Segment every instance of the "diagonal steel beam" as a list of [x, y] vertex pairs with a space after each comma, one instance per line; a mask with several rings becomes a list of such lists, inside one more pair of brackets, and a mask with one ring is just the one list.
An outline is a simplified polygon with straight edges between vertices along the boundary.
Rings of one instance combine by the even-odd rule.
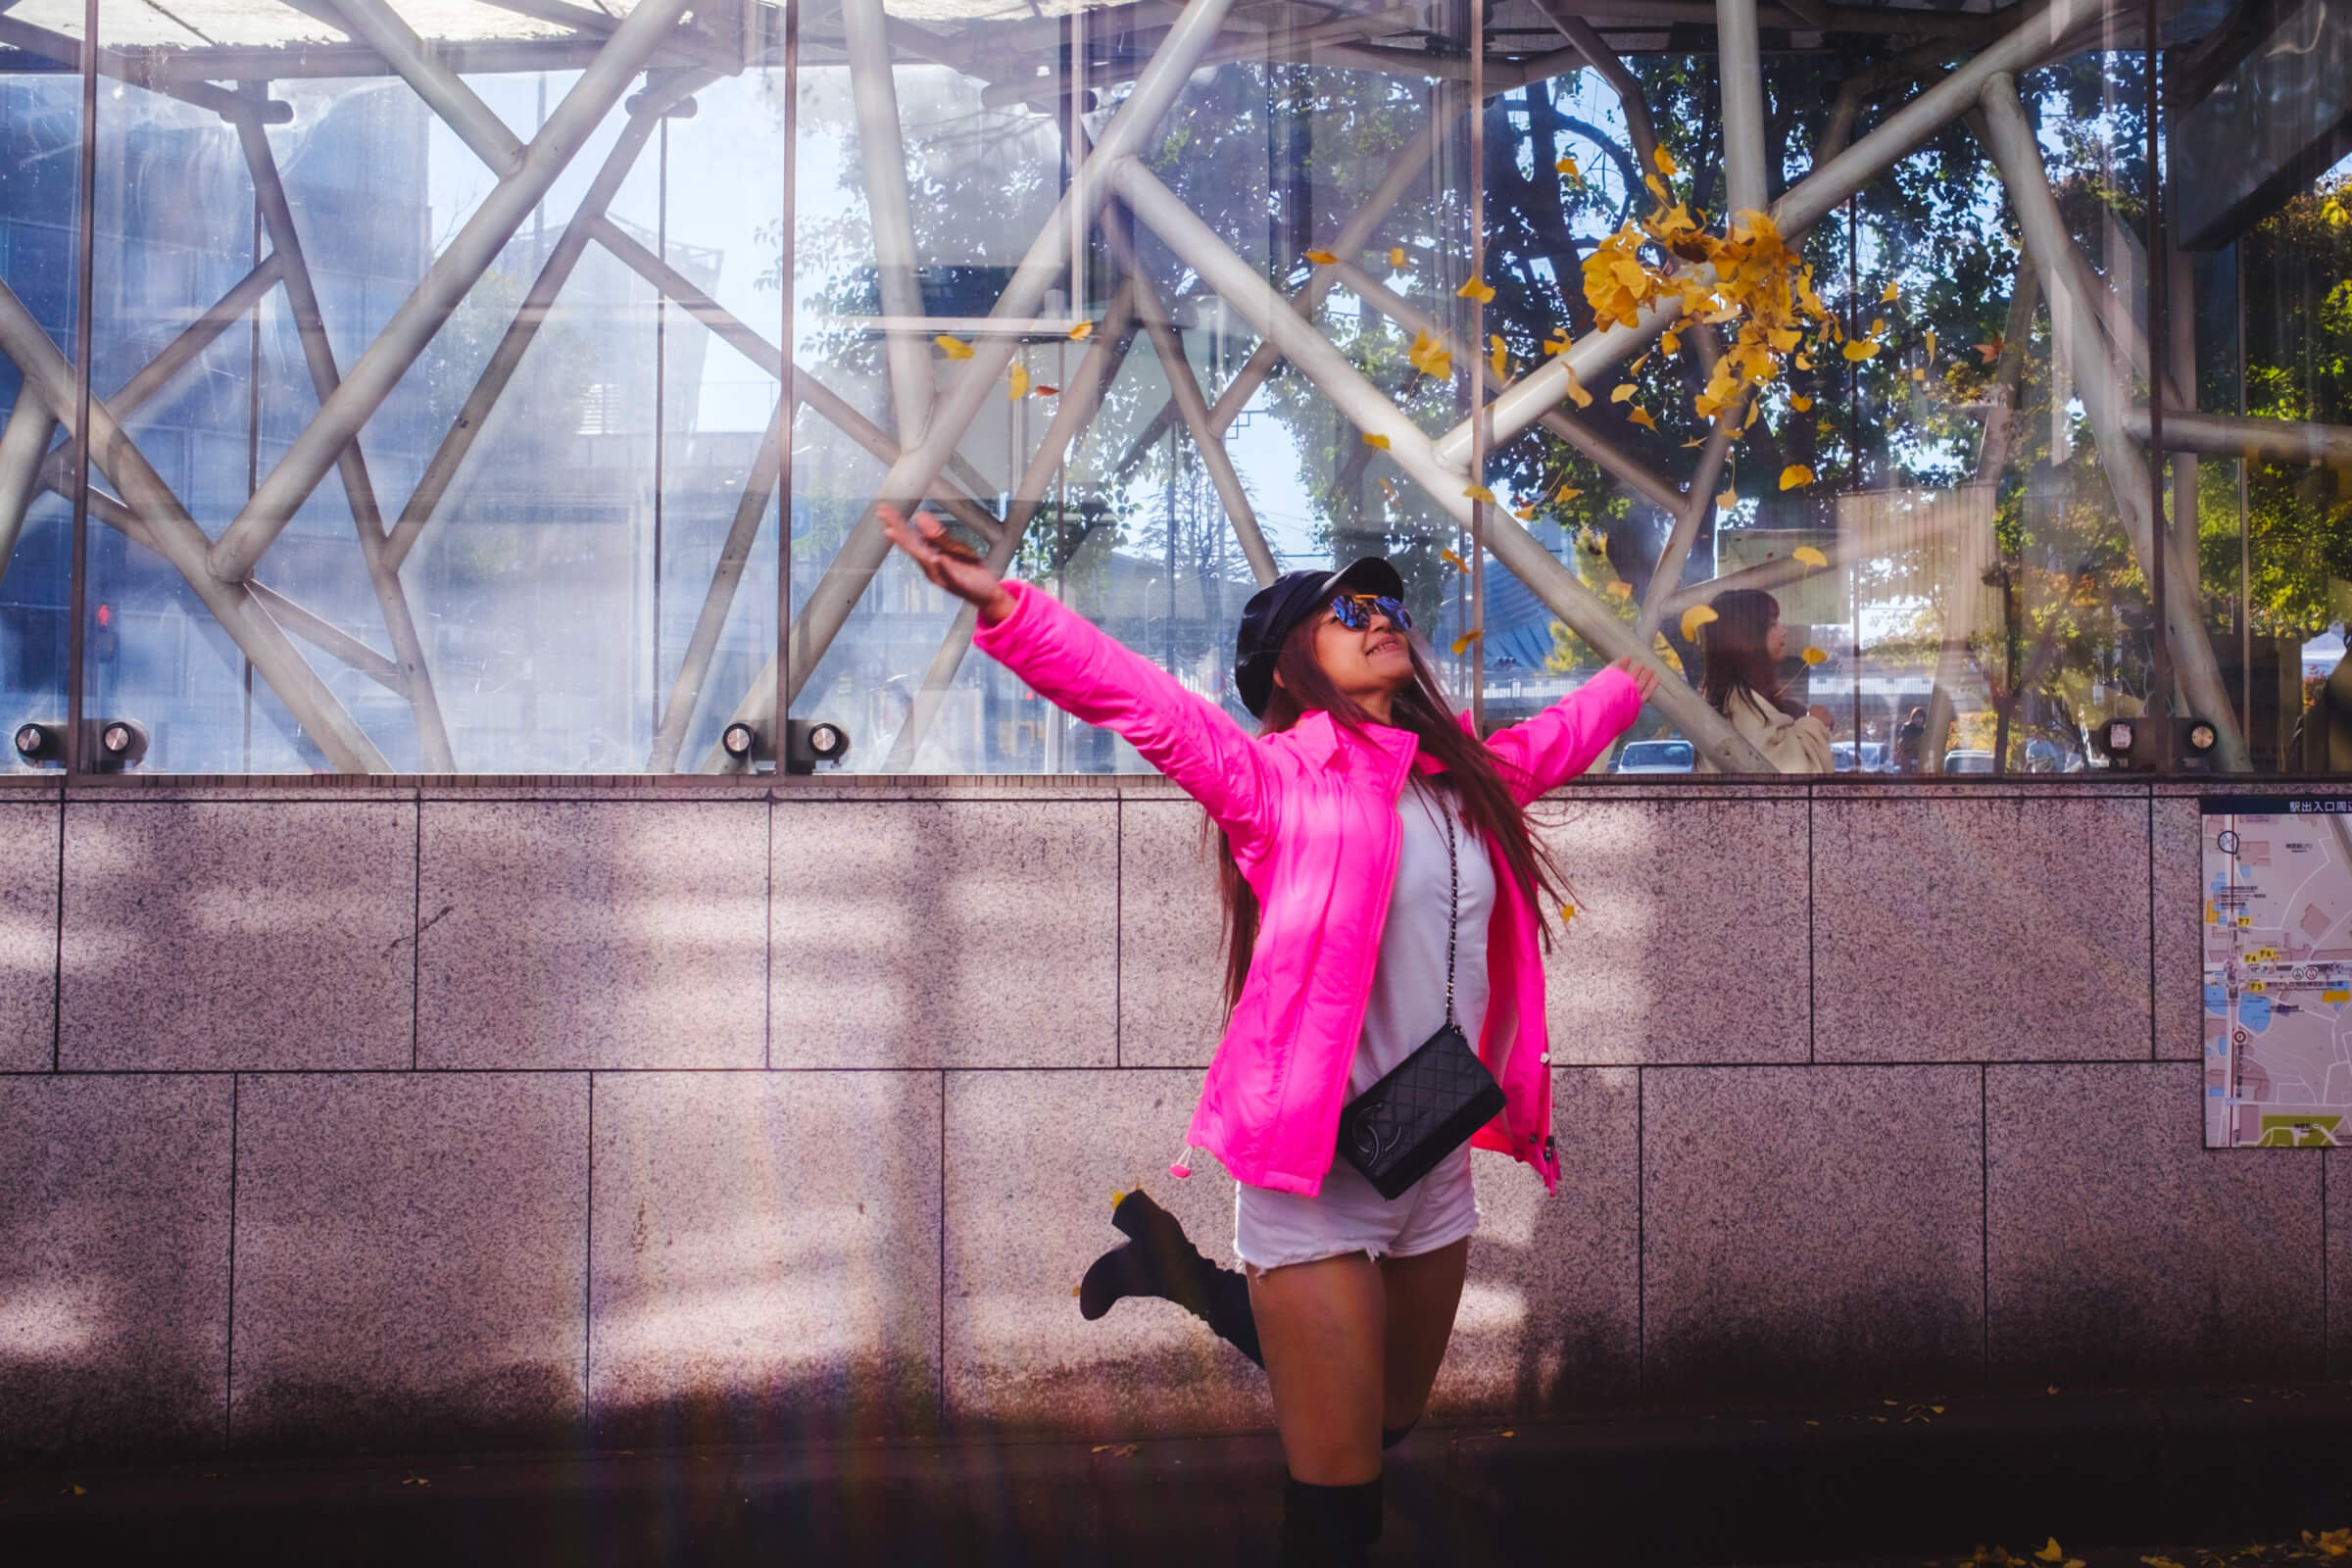
[[2219, 732], [2215, 755], [2226, 771], [2248, 771], [2252, 762], [2203, 620], [2199, 578], [2165, 520], [2147, 468], [2125, 430], [2125, 376], [2089, 318], [2091, 308], [2068, 253], [2076, 245], [2051, 192], [2037, 143], [2018, 99], [2014, 77], [2002, 72], [1991, 76], [1983, 90], [1983, 129], [1987, 151], [2009, 191], [2010, 203], [2054, 318], [2071, 318], [2076, 392], [2088, 417], [2121, 521], [2134, 554], [2152, 578], [2160, 550], [2164, 552], [2165, 603], [2155, 609], [2164, 616], [2181, 696]]
[[288, 632], [336, 657], [356, 670], [398, 694], [408, 695], [399, 665], [341, 628], [257, 580], [249, 580], [246, 586], [275, 621]]
[[1649, 587], [1634, 631], [1637, 640], [1646, 645], [1659, 628], [1668, 596], [1679, 586], [1699, 528], [1713, 512], [1716, 504], [1714, 486], [1722, 474], [1731, 445], [1739, 431], [1739, 409], [1735, 408], [1710, 431], [1690, 488], [1676, 512], [1674, 524], [1651, 572]]
[[510, 128], [383, 0], [322, 0], [316, 11], [359, 36], [385, 59], [416, 94], [488, 167], [504, 177], [520, 166], [524, 146]]
[[[1007, 513], [1003, 538], [992, 546], [986, 560], [1001, 574], [1008, 570], [1056, 472], [1062, 468], [1072, 444], [1093, 420], [1132, 344], [1137, 278], [1132, 273], [1113, 291], [1097, 333], [1061, 395], [1062, 400], [1018, 483]], [[888, 773], [909, 769], [968, 652], [976, 626], [976, 609], [959, 603], [956, 616], [931, 662], [882, 767]]]
[[[1871, 132], [1808, 174], [1774, 205], [1770, 213], [1784, 237], [1793, 239], [1967, 111], [1995, 75], [2037, 66], [2053, 48], [2066, 46], [2084, 19], [2070, 0], [2042, 4], [1979, 54], [1890, 115]], [[1568, 350], [1505, 388], [1491, 407], [1496, 435], [1507, 440], [1566, 397], [1569, 375], [1590, 383], [1643, 349], [1676, 316], [1678, 301], [1642, 313], [1639, 327], [1614, 326], [1587, 335]], [[1466, 472], [1474, 433], [1466, 420], [1436, 440], [1434, 457], [1446, 468]], [[2090, 0], [2089, 15], [2115, 10], [2119, 0]]]
[[[756, 366], [780, 378], [783, 361], [781, 351], [754, 328], [713, 300], [689, 279], [607, 218], [600, 218], [591, 224], [591, 235], [623, 265], [632, 270]], [[795, 367], [793, 394], [887, 466], [897, 462], [903, 449], [885, 431], [800, 368]], [[984, 538], [994, 540], [1002, 525], [976, 502], [950, 492], [937, 498], [939, 505]], [[960, 456], [950, 459], [946, 473], [973, 496], [989, 494], [992, 488]]]
[[[2352, 468], [2352, 426], [2251, 416], [2180, 412], [2167, 408], [2164, 417], [2164, 444], [2169, 451], [2226, 457], [2295, 466]], [[2143, 447], [2150, 438], [2150, 416], [2146, 408], [2131, 408], [2123, 413], [2123, 428]]]
[[1574, 14], [1558, 0], [1536, 0], [1537, 9], [1569, 40], [1618, 98], [1639, 167], [1645, 172], [1655, 170], [1656, 135], [1646, 97], [1638, 79], [1584, 17]]
[[[382, 515], [361, 444], [355, 436], [336, 456], [336, 464], [365, 564], [400, 670], [400, 687], [410, 703], [423, 767], [436, 772], [456, 771], [455, 754], [398, 569], [387, 561]], [[323, 410], [340, 384], [340, 375], [303, 246], [266, 130], [251, 118], [238, 121], [235, 127], [251, 174], [258, 208], [268, 232], [315, 392]]]
[[693, 74], [675, 79], [637, 106], [548, 256], [410, 496], [387, 541], [386, 561], [397, 571], [431, 521], [501, 397], [580, 259], [601, 219], [658, 126], [663, 111], [712, 78]]
[[[887, 28], [881, 0], [843, 0], [841, 18], [876, 265], [879, 300], [883, 316], [900, 323], [920, 321], [927, 314], [918, 285], [918, 263], [906, 151]], [[899, 440], [903, 446], [918, 440], [929, 417], [934, 388], [932, 351], [927, 337], [902, 323], [886, 331], [884, 346]]]
[[0, 431], [0, 578], [4, 578], [35, 494], [41, 487], [43, 463], [59, 423], [42, 399], [22, 387], [4, 429]]
[[[1005, 287], [991, 315], [999, 318], [1033, 318], [1052, 282], [1067, 269], [1072, 232], [1091, 228], [1111, 194], [1101, 168], [1139, 150], [1174, 104], [1201, 54], [1214, 40], [1233, 0], [1190, 0], [1182, 15], [1084, 161]], [[1012, 338], [983, 337], [941, 397], [922, 440], [908, 446], [884, 479], [875, 501], [910, 508], [925, 496], [990, 395], [996, 392], [1016, 349]], [[833, 557], [795, 619], [788, 644], [789, 672], [780, 689], [789, 706], [842, 627], [891, 549], [871, 503]], [[775, 714], [779, 688], [777, 661], [770, 661], [734, 710], [737, 718]]]
[[342, 449], [352, 441], [611, 111], [692, 0], [641, 0], [557, 107], [524, 153], [516, 172], [499, 180], [276, 465], [207, 554], [211, 574], [226, 581], [242, 580], [322, 478]]
[[[1358, 429], [1387, 437], [1390, 455], [1436, 504], [1467, 527], [1472, 510], [1462, 475], [1436, 463], [1429, 437], [1376, 389], [1327, 338], [1296, 315], [1254, 267], [1238, 256], [1137, 160], [1125, 157], [1112, 166], [1112, 177], [1127, 207], [1262, 334]], [[1655, 655], [1610, 608], [1498, 507], [1483, 523], [1488, 551], [1605, 659], [1630, 657], [1656, 667]], [[1655, 700], [1692, 742], [1725, 771], [1771, 773], [1773, 766], [1689, 685], [1663, 671]]]
[[[205, 535], [105, 406], [92, 399], [89, 414], [93, 465], [111, 479], [147, 527], [156, 548], [185, 578], [217, 621], [278, 695], [288, 710], [338, 770], [349, 772], [390, 771], [380, 752], [242, 583], [223, 583], [207, 570]], [[77, 417], [78, 389], [74, 368], [13, 291], [0, 281], [0, 350], [20, 368], [27, 394], [38, 396], [62, 424]]]

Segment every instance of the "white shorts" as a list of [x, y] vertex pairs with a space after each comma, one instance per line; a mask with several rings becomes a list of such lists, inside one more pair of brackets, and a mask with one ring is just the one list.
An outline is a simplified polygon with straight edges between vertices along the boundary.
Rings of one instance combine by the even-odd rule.
[[1234, 1249], [1247, 1268], [1253, 1272], [1358, 1252], [1373, 1258], [1411, 1256], [1438, 1250], [1475, 1233], [1480, 1217], [1472, 1179], [1470, 1147], [1466, 1143], [1396, 1200], [1383, 1199], [1366, 1178], [1345, 1159], [1336, 1159], [1315, 1197], [1244, 1185], [1237, 1190]]

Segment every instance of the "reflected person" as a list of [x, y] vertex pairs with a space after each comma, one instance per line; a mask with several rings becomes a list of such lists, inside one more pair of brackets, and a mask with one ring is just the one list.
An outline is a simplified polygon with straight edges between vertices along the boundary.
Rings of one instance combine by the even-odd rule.
[[[1786, 655], [1786, 631], [1776, 598], [1762, 590], [1733, 589], [1717, 594], [1710, 604], [1716, 617], [1700, 626], [1701, 691], [1709, 704], [1781, 773], [1826, 773], [1834, 770], [1830, 712], [1823, 705], [1801, 706], [1788, 697], [1779, 672]], [[1697, 764], [1698, 771], [1719, 771], [1701, 752]]]
[[[1469, 1167], [1472, 1145], [1509, 1153], [1556, 1184], [1540, 943], [1564, 882], [1525, 816], [1528, 804], [1580, 771], [1637, 717], [1656, 679], [1647, 667], [1610, 666], [1560, 703], [1481, 742], [1447, 701], [1402, 606], [1402, 580], [1384, 559], [1281, 576], [1248, 602], [1237, 640], [1236, 685], [1261, 726], [1256, 736], [1042, 591], [997, 577], [923, 514], [910, 521], [882, 507], [885, 529], [933, 583], [978, 607], [977, 645], [1064, 710], [1117, 732], [1204, 807], [1219, 833], [1227, 915], [1229, 1021], [1172, 1173], [1185, 1177], [1193, 1148], [1213, 1152], [1239, 1181], [1234, 1233], [1247, 1283], [1201, 1258], [1171, 1216], [1138, 1193], [1118, 1202], [1112, 1221], [1135, 1239], [1089, 1270], [1090, 1316], [1124, 1295], [1160, 1295], [1198, 1311], [1232, 1342], [1262, 1352], [1287, 1466], [1281, 1562], [1294, 1565], [1361, 1564], [1380, 1532], [1382, 1451], [1420, 1419], [1450, 1337], [1478, 1216]], [[1391, 1197], [1338, 1151], [1344, 1105], [1404, 1061], [1445, 1043], [1450, 1025], [1493, 1077], [1502, 1109], [1465, 1142], [1421, 1142], [1435, 1165]]]

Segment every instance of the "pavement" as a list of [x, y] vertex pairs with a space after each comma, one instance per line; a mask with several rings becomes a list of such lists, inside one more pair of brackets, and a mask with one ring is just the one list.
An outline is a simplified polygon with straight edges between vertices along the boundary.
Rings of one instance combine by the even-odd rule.
[[[1874, 1568], [2079, 1561], [2086, 1568], [2167, 1561], [2190, 1568], [2352, 1559], [2352, 1537], [2302, 1539], [2352, 1525], [2352, 1384], [1850, 1399], [1766, 1407], [1623, 1411], [1514, 1426], [1423, 1427], [1391, 1455], [1380, 1564], [1642, 1564]], [[1123, 1441], [888, 1442], [769, 1447], [253, 1458], [0, 1469], [0, 1564], [187, 1562], [559, 1565], [877, 1563], [894, 1565], [1269, 1564], [1283, 1468], [1272, 1437], [1252, 1434]]]

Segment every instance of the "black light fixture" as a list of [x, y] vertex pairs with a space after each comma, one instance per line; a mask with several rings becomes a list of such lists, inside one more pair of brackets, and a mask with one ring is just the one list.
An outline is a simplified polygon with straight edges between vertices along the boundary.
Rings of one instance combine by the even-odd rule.
[[149, 740], [143, 726], [128, 719], [111, 719], [102, 722], [97, 728], [96, 768], [102, 771], [121, 771], [134, 765], [144, 757]]
[[787, 721], [786, 746], [784, 763], [786, 772], [798, 774], [811, 773], [818, 761], [837, 763], [845, 758], [852, 742], [846, 728], [830, 721], [791, 719]]
[[759, 736], [756, 728], [749, 723], [737, 722], [728, 725], [722, 732], [719, 743], [727, 756], [740, 761], [752, 759], [758, 747]]
[[2104, 726], [2101, 745], [2115, 768], [2132, 766], [2136, 720], [2130, 718], [2111, 718]]
[[22, 724], [14, 731], [13, 740], [17, 753], [23, 762], [30, 766], [63, 766], [65, 760], [65, 727], [61, 724], [28, 721]]

